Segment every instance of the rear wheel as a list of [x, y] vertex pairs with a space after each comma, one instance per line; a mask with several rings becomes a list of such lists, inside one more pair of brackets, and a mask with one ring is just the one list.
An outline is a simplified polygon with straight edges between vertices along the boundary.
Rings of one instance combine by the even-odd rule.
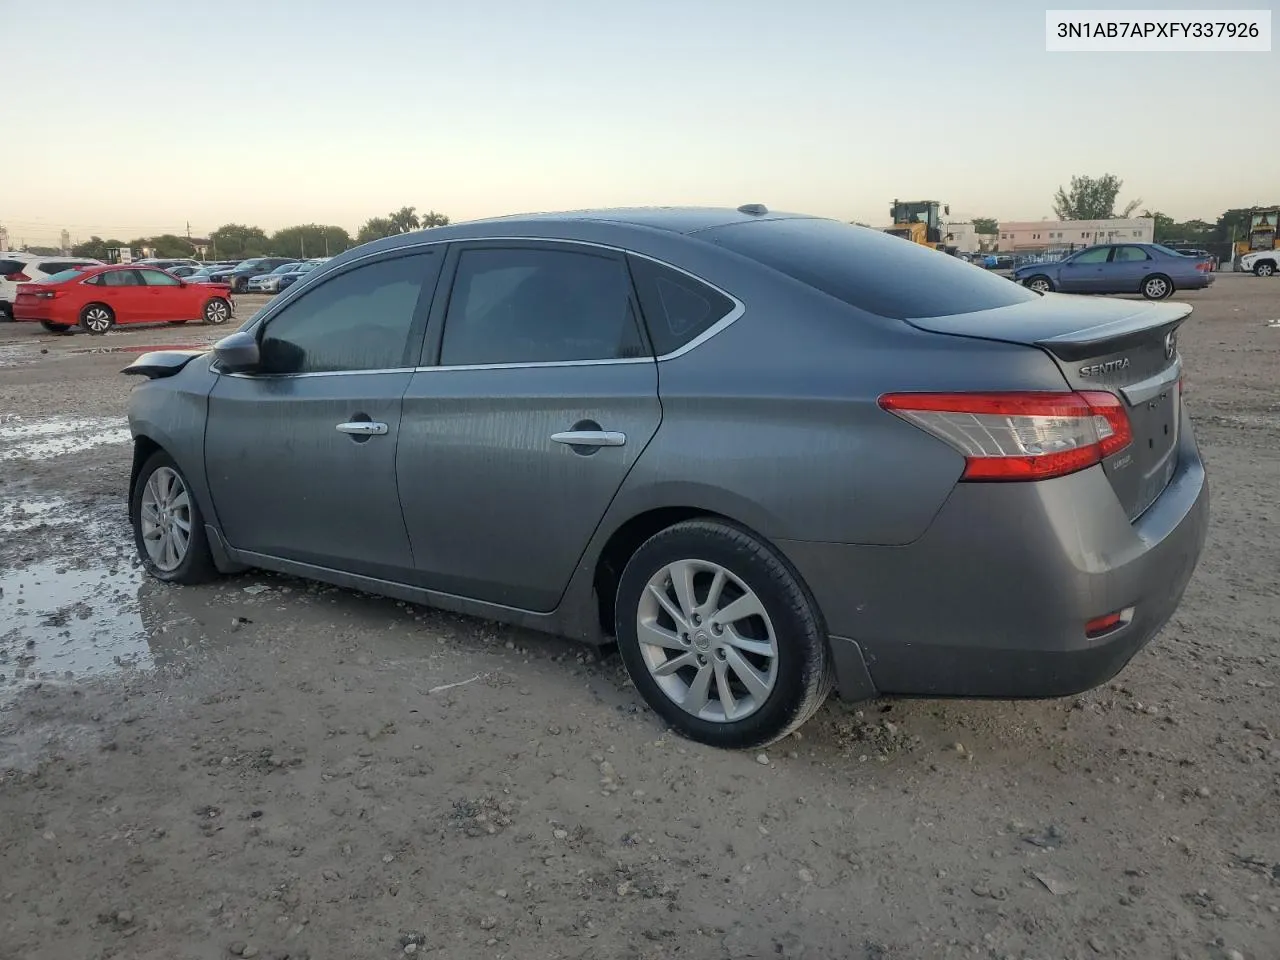
[[1052, 282], [1047, 276], [1041, 275], [1035, 275], [1025, 282], [1026, 287], [1040, 294], [1046, 294], [1053, 291], [1054, 287]]
[[220, 325], [228, 321], [231, 315], [231, 309], [228, 301], [220, 297], [210, 299], [205, 305], [203, 311], [203, 318], [205, 323], [213, 325]]
[[1276, 272], [1276, 265], [1269, 261], [1266, 261], [1255, 264], [1253, 271], [1257, 277], [1268, 277], [1273, 276]]
[[1144, 280], [1141, 287], [1141, 292], [1144, 298], [1151, 300], [1159, 300], [1169, 297], [1174, 291], [1174, 285], [1170, 279], [1162, 275], [1153, 275]]
[[729, 748], [753, 748], [779, 740], [808, 720], [828, 696], [834, 680], [821, 618], [812, 597], [786, 561], [770, 546], [743, 529], [720, 521], [696, 520], [677, 524], [653, 536], [637, 550], [622, 573], [617, 596], [615, 626], [620, 653], [632, 681], [650, 706], [684, 736], [710, 745]]
[[80, 324], [89, 334], [100, 335], [106, 333], [116, 322], [115, 316], [111, 308], [103, 304], [90, 304], [83, 309], [80, 316]]
[[40, 321], [40, 325], [47, 331], [53, 333], [66, 333], [71, 327], [66, 324], [56, 323], [49, 321]]

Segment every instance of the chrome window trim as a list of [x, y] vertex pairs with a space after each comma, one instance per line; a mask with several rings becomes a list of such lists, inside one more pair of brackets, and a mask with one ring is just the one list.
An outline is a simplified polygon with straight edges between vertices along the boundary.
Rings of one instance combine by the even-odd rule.
[[[343, 269], [386, 254], [449, 243], [538, 242], [588, 247], [641, 258], [681, 274], [719, 293], [734, 303], [731, 311], [706, 330], [674, 351], [655, 357], [453, 365], [443, 365], [367, 370], [322, 371], [290, 374], [268, 374], [222, 373], [212, 370], [220, 375], [251, 379], [278, 379], [399, 373], [407, 372], [428, 373], [455, 371], [550, 368], [660, 363], [678, 359], [717, 335], [737, 321], [746, 311], [745, 305], [739, 298], [694, 273], [658, 258], [619, 246], [597, 242], [547, 237], [487, 236], [423, 241], [363, 255], [342, 265]], [[274, 316], [299, 297], [293, 296], [276, 308], [266, 307], [243, 332], [256, 332]]]

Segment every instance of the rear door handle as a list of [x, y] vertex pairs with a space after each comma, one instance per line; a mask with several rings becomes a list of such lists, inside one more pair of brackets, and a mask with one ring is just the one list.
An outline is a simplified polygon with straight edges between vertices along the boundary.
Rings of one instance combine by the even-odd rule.
[[569, 431], [552, 434], [551, 439], [555, 442], [572, 446], [595, 447], [616, 447], [624, 445], [626, 441], [626, 436], [623, 432], [600, 431]]
[[352, 421], [337, 424], [336, 429], [340, 432], [347, 434], [365, 436], [387, 435], [388, 427], [386, 423], [371, 421]]

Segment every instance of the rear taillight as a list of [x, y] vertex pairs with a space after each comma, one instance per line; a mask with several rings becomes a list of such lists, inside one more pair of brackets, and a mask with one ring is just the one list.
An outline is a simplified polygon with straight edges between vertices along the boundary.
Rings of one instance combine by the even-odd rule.
[[1123, 404], [1115, 394], [1100, 392], [917, 393], [887, 394], [879, 399], [880, 406], [950, 444], [967, 458], [962, 479], [973, 481], [1038, 480], [1062, 476], [1093, 466], [1131, 444], [1132, 430]]
[[31, 278], [21, 271], [20, 271], [4, 275], [4, 280], [11, 282], [31, 282]]
[[1196, 263], [1196, 269], [1202, 272], [1210, 272], [1212, 268], [1211, 262], [1201, 261]]

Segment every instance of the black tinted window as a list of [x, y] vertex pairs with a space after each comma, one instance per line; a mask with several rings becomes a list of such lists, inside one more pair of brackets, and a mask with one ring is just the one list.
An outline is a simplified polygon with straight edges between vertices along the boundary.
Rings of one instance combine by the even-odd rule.
[[12, 259], [0, 259], [0, 276], [4, 276], [21, 272], [26, 262]]
[[641, 308], [656, 355], [662, 356], [673, 352], [697, 337], [734, 310], [736, 304], [726, 296], [685, 274], [641, 257], [629, 257], [630, 268], [635, 282]]
[[268, 321], [261, 343], [262, 369], [270, 373], [291, 373], [402, 368], [417, 361], [407, 356], [408, 339], [420, 293], [432, 291], [439, 268], [439, 256], [427, 251], [361, 266], [338, 275], [307, 292]]
[[699, 232], [697, 236], [741, 254], [867, 312], [896, 319], [946, 316], [1001, 307], [1034, 299], [1038, 295], [1002, 277], [985, 273], [941, 252], [878, 231], [824, 219], [758, 220]]
[[466, 250], [461, 254], [446, 317], [440, 363], [446, 365], [603, 360], [646, 355], [631, 306], [630, 283], [624, 263], [612, 257], [554, 249], [507, 248]]
[[58, 261], [44, 261], [39, 264], [39, 269], [46, 273], [51, 274], [69, 270], [75, 267], [87, 265], [84, 261], [66, 260], [60, 260]]

